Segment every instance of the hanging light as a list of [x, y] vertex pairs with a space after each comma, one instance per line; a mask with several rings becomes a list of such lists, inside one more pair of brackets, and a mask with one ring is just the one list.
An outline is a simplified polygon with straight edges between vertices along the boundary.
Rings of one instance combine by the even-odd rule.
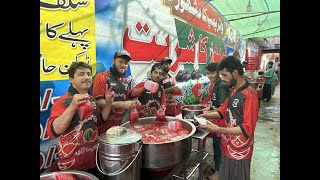
[[260, 26], [261, 22], [260, 19], [260, 15], [258, 21], [257, 25]]
[[250, 2], [250, 0], [249, 1], [249, 2], [246, 8], [247, 12], [252, 12], [252, 6]]

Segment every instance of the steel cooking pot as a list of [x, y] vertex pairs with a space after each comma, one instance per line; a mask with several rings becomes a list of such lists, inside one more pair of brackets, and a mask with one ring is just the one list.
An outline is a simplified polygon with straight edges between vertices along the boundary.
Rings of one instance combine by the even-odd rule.
[[203, 114], [203, 109], [207, 108], [206, 107], [202, 105], [185, 105], [181, 107], [182, 113], [182, 118], [185, 119], [193, 119], [195, 114], [196, 117], [197, 116], [201, 114]]
[[[196, 132], [196, 127], [192, 123], [185, 120], [181, 120], [182, 124], [182, 127], [190, 132], [190, 134], [184, 138], [180, 140], [166, 142], [158, 143], [143, 143], [142, 154], [142, 168], [153, 170], [159, 169], [170, 168], [175, 166], [185, 160], [189, 158], [192, 148], [192, 135]], [[156, 117], [147, 117], [145, 118], [141, 118], [138, 120], [138, 124], [154, 124]], [[169, 116], [166, 116], [169, 121], [177, 120], [177, 118]], [[130, 127], [129, 121], [126, 123], [121, 126]]]
[[257, 87], [258, 89], [259, 83], [260, 82], [251, 81], [253, 82], [249, 82], [249, 83], [252, 87], [256, 89]]

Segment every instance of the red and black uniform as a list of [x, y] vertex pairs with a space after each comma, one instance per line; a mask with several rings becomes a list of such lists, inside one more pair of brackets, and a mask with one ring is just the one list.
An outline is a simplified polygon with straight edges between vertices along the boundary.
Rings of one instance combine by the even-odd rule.
[[170, 74], [167, 74], [167, 76], [166, 74], [162, 80], [162, 84], [164, 88], [165, 89], [166, 89], [172, 86], [176, 86], [175, 85], [174, 81]]
[[[210, 105], [210, 110], [213, 110], [219, 108], [221, 104], [223, 104], [228, 97], [230, 92], [230, 91], [225, 82], [220, 79], [218, 79], [215, 83], [211, 83], [208, 92], [209, 92], [207, 97], [201, 102], [201, 104], [205, 104], [209, 103]], [[221, 138], [221, 133], [213, 133], [213, 140], [214, 160], [214, 168], [219, 171], [221, 152], [220, 146]], [[215, 124], [221, 127], [225, 127], [225, 119], [209, 118], [207, 119], [211, 121]]]
[[[108, 88], [110, 88], [112, 84], [113, 85], [113, 89], [111, 90], [115, 92], [115, 96], [114, 101], [124, 101], [128, 100], [129, 95], [130, 91], [128, 85], [127, 79], [124, 77], [120, 78], [115, 76], [111, 67], [111, 71], [101, 72], [99, 73], [95, 76], [93, 86], [93, 90], [92, 94], [94, 98], [98, 100], [101, 98], [105, 99], [106, 84], [108, 84]], [[122, 120], [125, 115], [125, 108], [121, 107], [116, 109], [112, 108], [111, 109], [109, 116], [106, 123], [105, 124], [102, 128], [103, 129], [99, 129], [99, 132], [102, 133], [106, 132], [110, 127], [115, 126], [121, 125]]]
[[47, 128], [46, 133], [51, 138], [58, 138], [58, 150], [57, 154], [58, 160], [58, 165], [60, 170], [76, 170], [85, 171], [92, 168], [96, 167], [95, 159], [95, 155], [97, 146], [98, 132], [98, 126], [102, 124], [101, 117], [100, 109], [96, 105], [96, 100], [90, 95], [90, 102], [94, 105], [94, 110], [92, 114], [86, 119], [81, 120], [78, 110], [74, 115], [69, 126], [65, 132], [61, 134], [57, 134], [53, 128], [53, 124], [54, 120], [60, 116], [67, 108], [71, 104], [74, 94], [79, 94], [76, 89], [70, 86], [67, 93], [62, 96], [53, 104], [51, 114], [47, 124]]
[[244, 160], [251, 159], [253, 150], [254, 138], [254, 132], [258, 116], [259, 107], [258, 102], [258, 94], [256, 90], [247, 82], [237, 90], [233, 90], [228, 98], [220, 108], [219, 113], [222, 117], [226, 117], [226, 126], [231, 127], [240, 126], [242, 131], [243, 135], [222, 134], [221, 143], [221, 149], [224, 155], [231, 159], [238, 160]]
[[[146, 90], [132, 98], [134, 98], [138, 97], [139, 102], [140, 101], [141, 104], [142, 105], [137, 108], [139, 115], [140, 118], [150, 116], [155, 116], [157, 112], [161, 105], [166, 104], [166, 94], [162, 85], [159, 84], [159, 87], [157, 91], [153, 94], [148, 90]], [[133, 90], [136, 89], [138, 89], [144, 87], [144, 83], [146, 82], [141, 82], [135, 86]]]
[[[166, 109], [165, 114], [169, 116], [175, 116], [176, 108], [176, 102], [172, 94], [167, 94], [166, 97]], [[167, 73], [162, 79], [162, 84], [165, 90], [166, 89], [176, 85], [173, 79], [169, 73]]]

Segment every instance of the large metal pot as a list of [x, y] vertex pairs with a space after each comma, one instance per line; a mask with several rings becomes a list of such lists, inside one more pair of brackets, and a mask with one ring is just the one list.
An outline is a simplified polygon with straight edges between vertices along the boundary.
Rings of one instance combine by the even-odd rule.
[[77, 180], [79, 179], [80, 180], [100, 180], [97, 177], [89, 173], [84, 171], [72, 170], [64, 170], [66, 171], [62, 171], [52, 172], [40, 174], [40, 180], [56, 180], [55, 174], [60, 173], [72, 174]]
[[[142, 143], [141, 138], [141, 134], [136, 132], [132, 130], [126, 130], [126, 133], [113, 136], [109, 136], [104, 133], [99, 136], [98, 148], [96, 152], [96, 165], [99, 170], [103, 175], [103, 179], [114, 180], [128, 179], [130, 176], [130, 180], [140, 180], [141, 156]], [[99, 159], [98, 155], [99, 153]]]
[[[188, 136], [183, 139], [177, 141], [173, 141], [162, 143], [143, 143], [142, 154], [142, 167], [151, 170], [170, 168], [175, 166], [185, 160], [189, 158], [192, 148], [192, 135], [196, 132], [196, 127], [191, 123], [185, 120], [181, 120], [182, 122], [182, 127], [190, 132]], [[148, 117], [144, 118], [140, 118], [137, 123], [150, 124], [154, 124], [156, 117]], [[169, 121], [177, 120], [177, 118], [169, 116], [166, 116]], [[126, 123], [121, 126], [130, 127], [129, 121]]]
[[206, 107], [202, 105], [185, 105], [181, 107], [182, 113], [182, 118], [185, 119], [193, 119], [195, 114], [196, 117], [197, 116], [201, 114], [203, 114], [203, 109], [207, 108]]

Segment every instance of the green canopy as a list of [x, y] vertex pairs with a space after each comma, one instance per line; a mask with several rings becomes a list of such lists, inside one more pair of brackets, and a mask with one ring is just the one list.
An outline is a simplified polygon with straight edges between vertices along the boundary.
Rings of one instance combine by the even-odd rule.
[[[280, 0], [212, 0], [208, 1], [218, 12], [228, 20], [231, 26], [239, 30], [245, 39], [252, 38], [264, 38], [276, 36], [280, 36]], [[252, 11], [247, 13], [247, 5], [250, 3], [252, 7]]]

